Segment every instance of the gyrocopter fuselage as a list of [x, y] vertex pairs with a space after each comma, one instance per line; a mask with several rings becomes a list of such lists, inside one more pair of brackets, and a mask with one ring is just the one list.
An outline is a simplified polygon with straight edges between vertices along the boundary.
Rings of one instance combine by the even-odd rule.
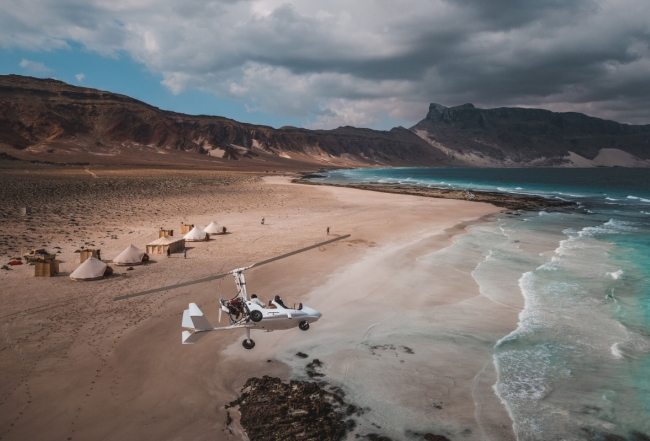
[[278, 297], [269, 302], [268, 306], [262, 306], [253, 299], [249, 299], [246, 289], [246, 284], [243, 272], [251, 266], [233, 270], [229, 272], [234, 277], [238, 292], [233, 299], [222, 299], [219, 294], [220, 307], [219, 314], [219, 324], [224, 311], [227, 315], [231, 325], [224, 327], [213, 327], [195, 303], [190, 303], [188, 309], [183, 312], [182, 327], [190, 329], [182, 332], [182, 344], [194, 344], [208, 332], [238, 329], [246, 329], [246, 338], [242, 343], [245, 349], [252, 349], [256, 344], [250, 337], [251, 328], [268, 331], [283, 330], [297, 327], [303, 331], [307, 331], [311, 323], [315, 322], [323, 315], [318, 311], [300, 304], [298, 308], [287, 308]]

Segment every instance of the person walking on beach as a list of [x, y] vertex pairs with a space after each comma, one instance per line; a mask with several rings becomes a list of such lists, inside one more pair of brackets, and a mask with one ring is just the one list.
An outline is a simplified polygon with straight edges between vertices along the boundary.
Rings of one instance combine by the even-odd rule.
[[183, 251], [184, 259], [188, 258], [187, 257], [187, 250], [185, 247]]
[[330, 233], [330, 227], [327, 227], [327, 235], [331, 234]]
[[166, 252], [168, 258], [170, 258], [171, 254], [170, 248], [168, 246], [167, 252], [167, 254]]

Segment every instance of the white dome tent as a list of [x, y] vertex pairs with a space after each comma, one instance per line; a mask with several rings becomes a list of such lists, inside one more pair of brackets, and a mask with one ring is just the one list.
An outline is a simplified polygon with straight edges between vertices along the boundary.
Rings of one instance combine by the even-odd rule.
[[210, 238], [209, 237], [208, 234], [198, 226], [196, 226], [182, 238], [187, 242], [206, 241]]
[[209, 225], [205, 227], [204, 231], [212, 235], [213, 234], [224, 234], [224, 230], [225, 228], [221, 225], [214, 221], [212, 221]]
[[113, 259], [113, 263], [117, 265], [139, 265], [145, 263], [149, 260], [149, 256], [142, 250], [138, 248], [131, 244], [131, 245], [121, 252], [118, 256]]
[[71, 273], [69, 277], [73, 280], [77, 281], [92, 280], [97, 280], [109, 275], [112, 274], [112, 269], [107, 264], [96, 258], [91, 256], [84, 261], [76, 270]]

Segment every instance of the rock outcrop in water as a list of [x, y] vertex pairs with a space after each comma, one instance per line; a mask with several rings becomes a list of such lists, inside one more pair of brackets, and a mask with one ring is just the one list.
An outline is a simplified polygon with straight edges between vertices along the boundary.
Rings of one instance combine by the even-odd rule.
[[245, 383], [241, 397], [232, 402], [230, 406], [238, 406], [241, 413], [241, 425], [246, 431], [251, 441], [288, 440], [319, 441], [338, 441], [344, 436], [347, 430], [354, 427], [354, 422], [347, 418], [355, 411], [354, 407], [343, 408], [345, 404], [340, 396], [327, 391], [315, 383], [295, 381], [283, 382], [278, 378], [265, 376], [261, 378], [251, 378]]
[[411, 128], [416, 133], [436, 147], [450, 155], [455, 160], [478, 166], [550, 166], [567, 165], [590, 166], [613, 166], [617, 165], [646, 167], [650, 165], [650, 125], [629, 125], [601, 119], [574, 112], [558, 113], [540, 109], [512, 108], [480, 109], [471, 104], [449, 107], [432, 103], [426, 118]]
[[[357, 424], [352, 417], [361, 415], [365, 412], [352, 404], [346, 402], [341, 391], [321, 383], [296, 381], [284, 382], [274, 377], [265, 376], [261, 378], [249, 378], [243, 387], [241, 396], [225, 408], [239, 407], [241, 415], [240, 423], [251, 441], [282, 441], [286, 440], [309, 441], [339, 441], [347, 435], [360, 439], [375, 441], [393, 441], [390, 437], [373, 433], [354, 433]], [[420, 434], [411, 432], [410, 439], [417, 439], [427, 441], [450, 441], [444, 436], [430, 433]], [[228, 425], [233, 421], [228, 417]]]

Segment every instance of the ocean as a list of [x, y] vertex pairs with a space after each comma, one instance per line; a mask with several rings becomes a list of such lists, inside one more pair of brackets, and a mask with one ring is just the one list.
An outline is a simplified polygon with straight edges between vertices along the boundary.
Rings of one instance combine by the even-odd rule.
[[515, 290], [526, 300], [517, 328], [494, 345], [493, 354], [498, 379], [493, 388], [513, 420], [513, 428], [519, 440], [645, 440], [650, 438], [650, 170], [610, 168], [578, 169], [474, 169], [452, 168], [337, 169], [323, 173], [325, 177], [311, 180], [326, 183], [382, 182], [445, 188], [494, 191], [561, 199], [577, 203], [575, 207], [539, 211], [503, 212], [494, 221], [473, 226], [445, 251], [459, 255], [480, 252], [483, 257], [471, 273], [483, 294], [496, 302], [508, 305]]

